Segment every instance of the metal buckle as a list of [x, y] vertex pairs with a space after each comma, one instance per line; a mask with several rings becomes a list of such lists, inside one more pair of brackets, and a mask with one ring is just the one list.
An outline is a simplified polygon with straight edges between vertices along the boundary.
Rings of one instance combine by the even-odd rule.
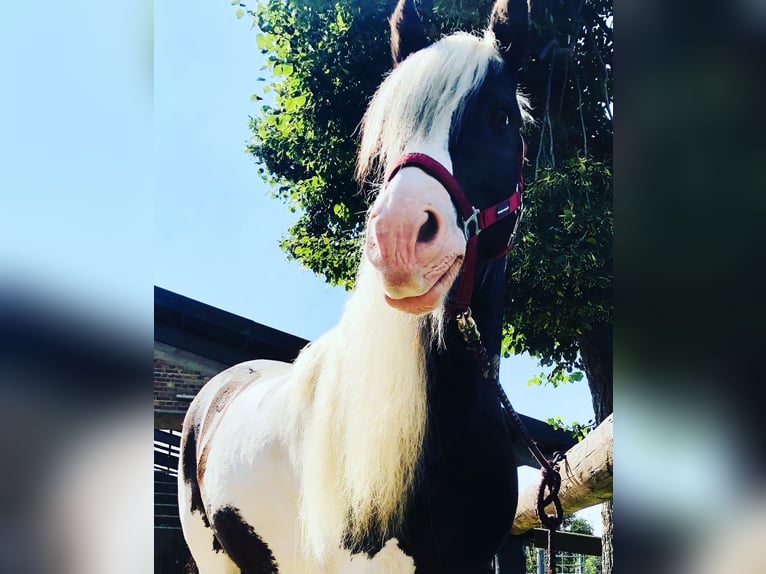
[[[478, 236], [481, 230], [479, 224], [478, 217], [481, 211], [472, 206], [473, 212], [467, 219], [463, 220], [463, 227], [465, 239], [467, 240], [474, 236]], [[472, 233], [469, 227], [472, 222], [474, 226], [474, 232]]]
[[519, 203], [518, 207], [514, 211], [516, 215], [516, 220], [511, 234], [509, 238], [507, 246], [510, 247], [515, 244], [516, 237], [519, 227], [520, 222], [524, 211], [522, 198], [520, 197]]
[[480, 340], [480, 335], [475, 321], [472, 317], [471, 309], [467, 308], [464, 312], [460, 313], [456, 316], [456, 320], [458, 328], [466, 343], [473, 343]]

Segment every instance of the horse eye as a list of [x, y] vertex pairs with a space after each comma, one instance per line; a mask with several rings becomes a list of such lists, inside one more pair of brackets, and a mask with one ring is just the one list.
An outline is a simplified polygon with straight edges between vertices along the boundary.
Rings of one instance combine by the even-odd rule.
[[509, 126], [511, 122], [509, 113], [504, 110], [499, 109], [494, 112], [493, 116], [493, 120], [497, 125], [504, 126]]

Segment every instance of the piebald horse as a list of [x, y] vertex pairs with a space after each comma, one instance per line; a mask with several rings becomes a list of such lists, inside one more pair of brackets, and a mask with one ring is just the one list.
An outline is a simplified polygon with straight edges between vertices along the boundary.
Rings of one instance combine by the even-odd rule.
[[475, 321], [495, 369], [499, 361], [504, 295], [505, 258], [520, 214], [522, 143], [519, 129], [528, 116], [526, 102], [517, 92], [517, 74], [523, 58], [528, 19], [525, 0], [497, 1], [483, 36], [457, 32], [429, 45], [412, 0], [400, 0], [390, 20], [393, 68], [372, 98], [363, 120], [357, 170], [359, 181], [377, 183], [378, 194], [370, 209], [356, 286], [337, 325], [303, 350], [292, 365], [262, 359], [239, 364], [210, 379], [192, 403], [184, 422], [179, 473], [179, 503], [184, 534], [200, 573], [284, 574], [484, 573], [511, 526], [517, 501], [516, 463], [510, 435], [494, 391], [455, 323]]

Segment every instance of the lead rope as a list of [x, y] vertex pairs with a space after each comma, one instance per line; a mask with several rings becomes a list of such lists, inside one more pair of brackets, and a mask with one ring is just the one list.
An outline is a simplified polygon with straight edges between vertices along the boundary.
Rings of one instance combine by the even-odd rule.
[[[455, 316], [458, 328], [466, 344], [467, 349], [472, 352], [480, 365], [482, 377], [493, 384], [496, 395], [502, 406], [510, 424], [520, 433], [529, 451], [541, 466], [541, 480], [538, 491], [536, 505], [536, 513], [542, 524], [548, 531], [547, 570], [548, 574], [555, 574], [555, 565], [556, 553], [554, 535], [563, 521], [563, 509], [558, 495], [561, 483], [559, 463], [566, 456], [556, 452], [552, 460], [546, 459], [537, 444], [528, 432], [518, 414], [512, 406], [499, 381], [499, 372], [493, 365], [484, 346], [481, 342], [480, 334], [469, 308]], [[556, 512], [549, 516], [545, 511], [545, 507], [552, 503]], [[547, 487], [548, 495], [544, 495]]]

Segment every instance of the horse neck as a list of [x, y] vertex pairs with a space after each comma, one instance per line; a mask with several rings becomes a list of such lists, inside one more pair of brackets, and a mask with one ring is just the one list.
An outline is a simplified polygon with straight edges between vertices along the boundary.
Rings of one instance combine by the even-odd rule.
[[[496, 404], [494, 388], [483, 379], [481, 361], [466, 344], [453, 319], [444, 324], [443, 345], [438, 345], [433, 341], [425, 344], [428, 386], [433, 392], [429, 394], [429, 414], [451, 420], [461, 416], [472, 416], [467, 414]], [[490, 360], [498, 366], [501, 343], [504, 294], [504, 258], [478, 267], [470, 308]]]
[[481, 335], [482, 342], [490, 357], [499, 356], [502, 337], [503, 310], [505, 299], [505, 269], [506, 257], [485, 264], [477, 270], [472, 299], [470, 306], [474, 320]]

